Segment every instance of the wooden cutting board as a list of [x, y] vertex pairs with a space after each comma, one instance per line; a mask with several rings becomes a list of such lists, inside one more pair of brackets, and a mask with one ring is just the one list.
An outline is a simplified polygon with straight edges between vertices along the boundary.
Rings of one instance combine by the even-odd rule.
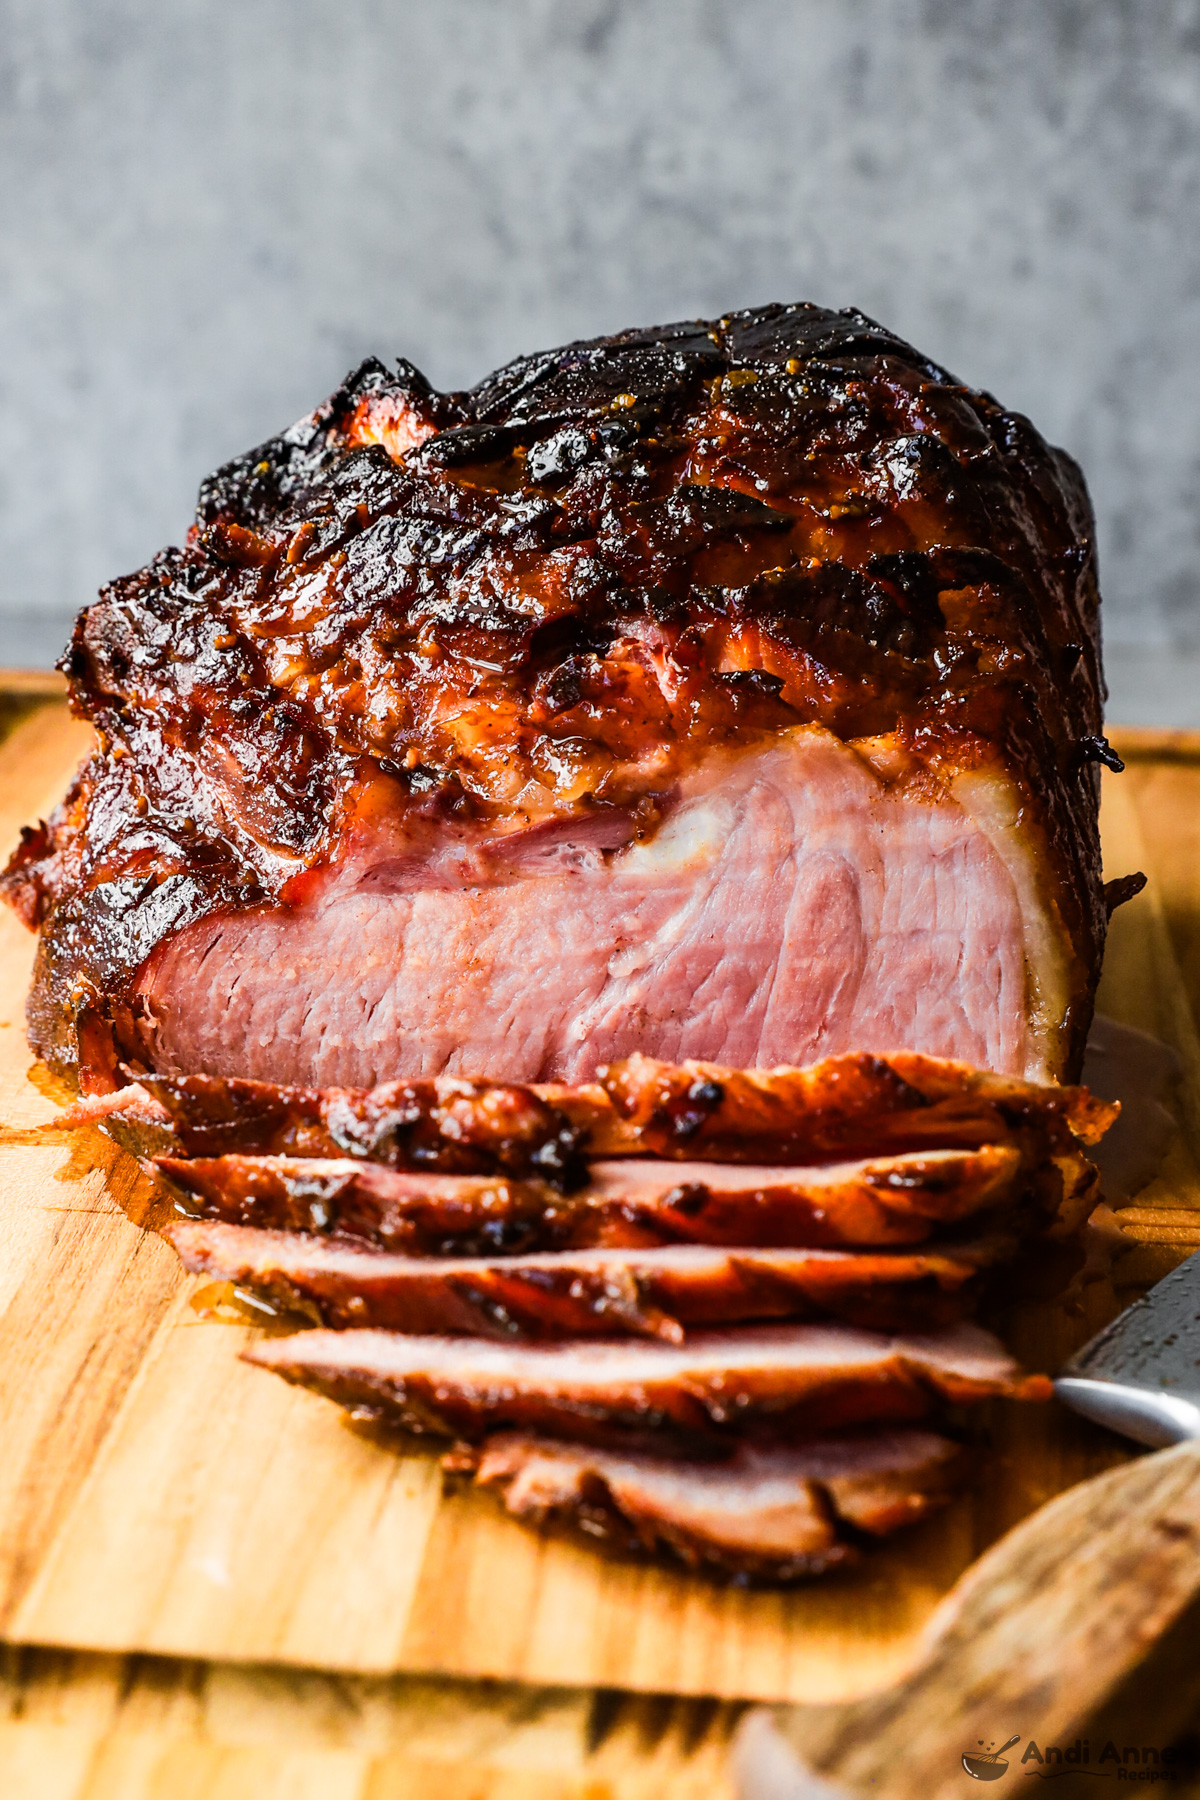
[[[94, 1650], [299, 1664], [336, 1671], [433, 1673], [687, 1694], [820, 1701], [849, 1699], [890, 1683], [911, 1663], [922, 1622], [965, 1566], [1002, 1531], [1053, 1494], [1125, 1454], [1113, 1440], [1054, 1408], [994, 1408], [990, 1471], [971, 1496], [842, 1577], [784, 1592], [721, 1589], [683, 1573], [622, 1563], [510, 1523], [489, 1495], [444, 1493], [435, 1457], [399, 1456], [351, 1430], [336, 1407], [237, 1361], [249, 1328], [202, 1319], [190, 1303], [194, 1288], [162, 1240], [138, 1227], [153, 1202], [150, 1186], [130, 1159], [94, 1131], [67, 1143], [0, 1144], [0, 1639]], [[1107, 782], [1104, 825], [1109, 874], [1145, 867], [1152, 889], [1116, 916], [1102, 998], [1103, 1009], [1172, 1043], [1182, 1059], [1181, 1134], [1159, 1178], [1127, 1216], [1144, 1245], [1118, 1265], [1122, 1291], [1096, 1283], [1078, 1313], [1031, 1299], [1014, 1302], [1005, 1332], [1028, 1365], [1051, 1369], [1143, 1285], [1200, 1242], [1200, 1054], [1189, 996], [1200, 990], [1200, 743], [1126, 735], [1131, 771]], [[50, 682], [35, 677], [0, 688], [0, 837], [4, 848], [60, 795], [88, 739]], [[20, 1024], [34, 945], [17, 921], [0, 908], [0, 1123], [17, 1130], [50, 1117], [62, 1095], [31, 1061]]]

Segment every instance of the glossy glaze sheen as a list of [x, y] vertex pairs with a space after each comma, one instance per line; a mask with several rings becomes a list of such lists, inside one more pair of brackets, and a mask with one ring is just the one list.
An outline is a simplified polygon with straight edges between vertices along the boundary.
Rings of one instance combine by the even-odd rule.
[[76, 708], [97, 725], [101, 747], [50, 827], [30, 832], [6, 879], [10, 899], [44, 932], [30, 1025], [35, 1046], [67, 1069], [137, 1040], [127, 1001], [146, 956], [178, 928], [213, 911], [301, 902], [314, 872], [393, 832], [397, 866], [454, 839], [587, 824], [598, 845], [653, 834], [682, 775], [710, 745], [751, 743], [809, 721], [863, 745], [889, 783], [933, 796], [962, 769], [999, 770], [1016, 783], [1041, 887], [1070, 944], [1068, 1040], [1081, 1051], [1104, 932], [1096, 822], [1102, 700], [1091, 514], [1078, 469], [1032, 429], [860, 315], [794, 305], [638, 332], [520, 360], [465, 394], [436, 395], [410, 365], [365, 364], [318, 413], [206, 481], [189, 543], [112, 586], [80, 618], [66, 663]]

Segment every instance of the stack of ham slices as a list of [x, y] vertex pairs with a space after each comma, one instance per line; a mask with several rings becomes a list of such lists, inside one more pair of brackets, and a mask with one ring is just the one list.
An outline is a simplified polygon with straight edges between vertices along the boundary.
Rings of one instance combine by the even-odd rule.
[[808, 1069], [752, 1072], [631, 1057], [584, 1086], [519, 1086], [444, 1078], [356, 1090], [312, 1090], [210, 1077], [148, 1077], [76, 1112], [107, 1121], [173, 1184], [194, 1216], [166, 1228], [186, 1266], [314, 1327], [256, 1344], [248, 1358], [372, 1417], [457, 1441], [449, 1463], [504, 1491], [509, 1510], [524, 1518], [564, 1517], [624, 1545], [663, 1549], [739, 1576], [789, 1578], [826, 1569], [947, 1499], [965, 1469], [951, 1410], [996, 1395], [1043, 1399], [1048, 1383], [1020, 1371], [993, 1336], [968, 1321], [991, 1274], [1032, 1232], [1071, 1232], [1094, 1200], [1095, 1172], [1080, 1147], [1097, 1139], [1114, 1112], [1081, 1089], [1035, 1084], [928, 1057], [836, 1057]]

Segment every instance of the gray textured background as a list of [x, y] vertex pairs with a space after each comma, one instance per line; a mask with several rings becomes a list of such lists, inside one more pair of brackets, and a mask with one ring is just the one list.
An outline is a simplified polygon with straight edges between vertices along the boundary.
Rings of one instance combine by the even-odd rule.
[[199, 476], [308, 409], [365, 352], [405, 352], [442, 386], [469, 382], [510, 355], [578, 335], [778, 298], [860, 305], [1032, 418], [1084, 462], [1097, 507], [1116, 711], [1200, 719], [1200, 3], [1172, 0], [170, 0], [0, 0], [0, 660], [49, 660], [71, 614], [106, 577], [134, 566], [185, 529]]

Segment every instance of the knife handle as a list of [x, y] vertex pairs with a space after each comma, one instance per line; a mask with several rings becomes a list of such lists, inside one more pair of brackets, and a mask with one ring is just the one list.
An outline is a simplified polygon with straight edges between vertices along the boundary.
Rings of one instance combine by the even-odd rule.
[[[1192, 1605], [1200, 1605], [1200, 1441], [1189, 1441], [1116, 1467], [1061, 1494], [1007, 1534], [964, 1574], [930, 1619], [915, 1666], [901, 1685], [843, 1707], [757, 1709], [744, 1719], [735, 1745], [734, 1766], [739, 1800], [839, 1800], [871, 1794], [896, 1800], [964, 1800], [964, 1756], [1017, 1732], [1023, 1741], [1070, 1745], [1175, 1626], [1191, 1640], [1184, 1670], [1200, 1673]], [[1200, 1697], [1186, 1679], [1156, 1684], [1161, 1730], [1177, 1730], [1189, 1721], [1160, 1709], [1194, 1707]]]

